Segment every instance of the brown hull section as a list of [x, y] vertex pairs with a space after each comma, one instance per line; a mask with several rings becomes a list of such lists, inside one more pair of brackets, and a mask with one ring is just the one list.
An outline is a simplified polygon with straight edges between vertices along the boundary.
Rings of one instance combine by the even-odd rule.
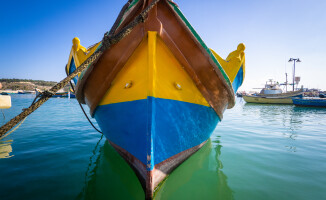
[[[224, 109], [233, 107], [234, 103], [234, 93], [231, 85], [229, 86], [222, 73], [211, 57], [178, 14], [166, 0], [161, 0], [149, 13], [146, 21], [136, 26], [129, 35], [124, 38], [118, 43], [114, 45], [103, 53], [98, 62], [88, 68], [81, 80], [78, 81], [77, 88], [77, 98], [80, 102], [85, 103], [90, 107], [91, 114], [93, 114], [100, 101], [109, 89], [113, 80], [118, 73], [124, 66], [132, 54], [147, 34], [148, 31], [156, 31], [161, 38], [192, 79], [203, 96], [219, 116], [222, 120]], [[151, 1], [140, 0], [135, 7], [123, 21], [117, 32], [124, 26], [134, 19]]]
[[116, 150], [127, 162], [132, 168], [140, 181], [143, 188], [145, 192], [146, 199], [153, 199], [155, 190], [164, 179], [177, 167], [193, 154], [199, 150], [205, 143], [206, 145], [207, 140], [201, 144], [175, 155], [164, 161], [154, 166], [154, 169], [151, 171], [147, 171], [145, 165], [140, 161], [128, 152], [122, 148], [115, 144], [110, 141], [110, 143]]

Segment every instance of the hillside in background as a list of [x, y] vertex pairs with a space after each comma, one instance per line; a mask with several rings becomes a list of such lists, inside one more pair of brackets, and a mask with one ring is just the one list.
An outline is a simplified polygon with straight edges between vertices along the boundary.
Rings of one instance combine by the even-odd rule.
[[[2, 86], [1, 90], [24, 90], [31, 91], [37, 89], [44, 90], [48, 90], [56, 84], [58, 83], [54, 81], [35, 80], [27, 79], [8, 79], [2, 78], [1, 80], [0, 78], [0, 82]], [[65, 89], [66, 92], [68, 90], [68, 86], [66, 86]]]

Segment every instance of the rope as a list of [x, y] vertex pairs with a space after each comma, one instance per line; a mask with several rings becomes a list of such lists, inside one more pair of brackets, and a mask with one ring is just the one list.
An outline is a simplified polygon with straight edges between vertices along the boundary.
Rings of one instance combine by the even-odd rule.
[[[20, 127], [27, 117], [25, 117], [15, 128], [6, 134], [1, 136], [0, 135], [0, 140], [2, 140], [4, 138], [8, 136], [15, 131]], [[33, 101], [31, 105], [33, 105], [37, 99], [38, 98], [43, 95], [48, 95], [48, 91], [44, 91], [46, 92], [40, 93], [37, 95], [36, 96]], [[24, 111], [25, 109], [23, 108], [22, 110]]]
[[[90, 119], [89, 118], [80, 102], [78, 102], [85, 116], [93, 128], [98, 132], [102, 134], [103, 134], [103, 132], [97, 129]], [[70, 85], [74, 93], [75, 93], [75, 89], [72, 83], [70, 81]]]
[[[108, 32], [104, 34], [102, 41], [102, 46], [87, 59], [72, 73], [64, 79], [58, 83], [49, 90], [46, 95], [43, 95], [35, 102], [28, 108], [1, 127], [0, 128], [0, 138], [7, 132], [11, 129], [17, 124], [37, 109], [51, 97], [59, 90], [69, 83], [73, 78], [83, 71], [90, 65], [96, 62], [101, 55], [102, 55], [104, 51], [108, 49], [113, 45], [117, 43], [125, 37], [130, 34], [134, 27], [139, 24], [144, 22], [148, 13], [160, 0], [155, 0], [146, 8], [131, 22], [119, 32], [115, 35], [111, 36]], [[129, 0], [127, 4], [131, 2], [129, 2]]]
[[122, 18], [125, 12], [130, 5], [133, 0], [129, 0], [123, 7], [120, 12], [114, 24], [110, 30], [109, 33], [110, 36], [112, 36], [116, 30], [121, 21]]
[[6, 137], [8, 136], [19, 128], [25, 120], [27, 118], [24, 118], [16, 127], [6, 134], [2, 136], [0, 136], [0, 140], [1, 140]]

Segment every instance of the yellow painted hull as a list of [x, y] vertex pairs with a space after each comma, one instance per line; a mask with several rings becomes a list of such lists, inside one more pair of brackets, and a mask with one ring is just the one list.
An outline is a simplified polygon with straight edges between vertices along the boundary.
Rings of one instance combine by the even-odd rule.
[[122, 70], [118, 74], [113, 82], [111, 87], [105, 95], [99, 105], [105, 105], [124, 102], [146, 99], [150, 96], [156, 98], [168, 99], [197, 104], [209, 107], [210, 106], [197, 88], [195, 84], [169, 50], [164, 44], [162, 40], [158, 37], [156, 32], [149, 32], [148, 35], [139, 46]]
[[264, 97], [250, 96], [243, 96], [243, 99], [248, 103], [255, 103], [272, 104], [293, 104], [293, 102], [291, 98], [268, 98]]

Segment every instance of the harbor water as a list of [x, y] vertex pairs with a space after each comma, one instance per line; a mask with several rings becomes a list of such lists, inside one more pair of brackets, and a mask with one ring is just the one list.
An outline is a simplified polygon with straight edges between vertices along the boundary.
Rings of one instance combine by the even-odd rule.
[[[195, 154], [181, 165], [167, 178], [156, 192], [155, 199], [197, 199], [274, 200], [286, 200], [290, 199], [303, 200], [326, 199], [326, 109], [308, 108], [301, 108], [290, 105], [270, 105], [246, 104], [239, 98], [236, 105], [233, 109], [225, 111], [224, 119], [216, 128], [207, 144]], [[22, 199], [26, 200], [63, 199], [144, 199], [144, 194], [141, 185], [132, 170], [101, 135], [93, 129], [85, 117], [75, 99], [59, 98], [52, 98], [27, 118], [16, 131], [0, 141], [0, 200]], [[12, 95], [12, 108], [0, 111], [0, 125], [2, 125], [31, 104], [36, 95]]]

